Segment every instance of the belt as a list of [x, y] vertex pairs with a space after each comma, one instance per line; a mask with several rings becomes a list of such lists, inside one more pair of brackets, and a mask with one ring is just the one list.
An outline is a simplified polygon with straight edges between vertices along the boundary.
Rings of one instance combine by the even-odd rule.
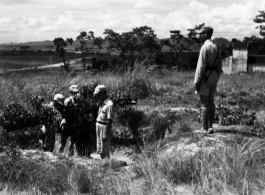
[[209, 66], [211, 67], [207, 67], [204, 69], [209, 71], [212, 70], [212, 71], [215, 70], [217, 70], [217, 66]]
[[107, 125], [107, 122], [102, 122], [98, 121], [96, 122], [103, 125]]

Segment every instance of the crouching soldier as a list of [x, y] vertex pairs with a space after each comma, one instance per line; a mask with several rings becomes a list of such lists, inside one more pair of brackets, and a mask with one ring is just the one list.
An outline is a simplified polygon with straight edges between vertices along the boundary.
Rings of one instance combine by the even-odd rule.
[[[52, 121], [53, 117], [52, 117], [47, 120], [44, 120], [42, 125], [41, 130], [39, 133], [39, 139], [41, 144], [44, 151], [53, 151], [55, 143], [55, 135], [56, 131], [60, 131], [58, 129], [62, 127], [63, 121], [63, 119], [59, 117], [57, 117], [57, 121]], [[57, 112], [58, 115], [62, 115], [60, 113], [63, 111], [64, 107], [64, 96], [61, 94], [56, 94], [54, 97], [53, 101], [46, 105], [48, 108], [52, 110], [53, 114]]]
[[112, 124], [114, 117], [114, 106], [113, 102], [109, 98], [107, 92], [107, 88], [103, 85], [98, 85], [95, 89], [95, 90], [93, 94], [96, 99], [100, 100], [100, 105], [96, 124], [96, 128], [97, 146], [97, 153], [99, 153], [101, 158], [110, 158], [110, 153], [109, 155], [110, 149], [110, 143], [112, 135]]

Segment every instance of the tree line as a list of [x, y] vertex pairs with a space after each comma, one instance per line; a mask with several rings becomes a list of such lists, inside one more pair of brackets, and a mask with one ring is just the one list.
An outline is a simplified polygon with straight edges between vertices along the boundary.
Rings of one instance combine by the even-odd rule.
[[[179, 61], [184, 51], [192, 51], [191, 46], [196, 45], [200, 46], [202, 44], [197, 36], [196, 38], [196, 32], [202, 28], [205, 24], [203, 23], [188, 29], [188, 35], [183, 35], [180, 30], [170, 30], [170, 39], [159, 40], [156, 35], [152, 27], [146, 26], [137, 27], [128, 32], [118, 33], [111, 29], [105, 29], [104, 33], [105, 37], [103, 38], [95, 36], [93, 31], [82, 31], [76, 38], [80, 43], [80, 47], [75, 49], [81, 52], [82, 60], [82, 66], [86, 71], [88, 62], [87, 58], [89, 54], [93, 53], [94, 47], [101, 49], [104, 42], [108, 45], [107, 48], [109, 52], [117, 52], [119, 55], [119, 65], [123, 65], [123, 68], [128, 69], [132, 69], [136, 61], [142, 61], [148, 59], [149, 62], [153, 62], [157, 64], [165, 64], [165, 58], [172, 60], [166, 63], [169, 66], [180, 65]], [[259, 11], [259, 14], [255, 17], [254, 22], [259, 24], [256, 28], [260, 30], [261, 38], [254, 36], [248, 37], [244, 37], [243, 42], [247, 44], [249, 49], [249, 53], [254, 54], [265, 54], [265, 11]], [[53, 41], [57, 52], [62, 59], [65, 71], [69, 71], [69, 65], [67, 62], [65, 55], [65, 47], [69, 44], [73, 44], [73, 39], [68, 37], [65, 41], [63, 38], [55, 38]], [[230, 53], [232, 49], [231, 48], [224, 48], [223, 54]], [[164, 47], [168, 47], [167, 52], [162, 51]], [[232, 42], [240, 42], [236, 39], [232, 39]]]

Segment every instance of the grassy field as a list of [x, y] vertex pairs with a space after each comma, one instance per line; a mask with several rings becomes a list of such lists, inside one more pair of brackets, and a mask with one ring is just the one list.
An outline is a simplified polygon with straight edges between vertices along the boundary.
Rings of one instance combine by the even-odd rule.
[[[58, 63], [62, 62], [62, 59], [55, 52], [51, 53], [48, 51], [44, 51], [40, 52], [36, 51], [26, 51], [26, 52], [22, 54], [17, 51], [16, 53], [12, 54], [11, 55], [10, 51], [4, 50], [0, 50], [0, 70], [19, 69], [21, 68], [34, 67], [38, 66], [51, 64]], [[66, 53], [66, 59], [69, 60], [74, 59], [81, 58], [81, 55], [73, 52], [71, 53]]]
[[[25, 158], [20, 154], [8, 156], [0, 156], [0, 188], [4, 194], [102, 194], [146, 194], [150, 195], [175, 194], [264, 194], [265, 170], [264, 163], [265, 141], [261, 139], [245, 137], [238, 135], [218, 136], [207, 138], [192, 133], [192, 131], [199, 128], [196, 114], [180, 114], [172, 117], [171, 132], [166, 138], [154, 140], [145, 139], [144, 145], [137, 149], [132, 145], [127, 147], [132, 151], [129, 156], [134, 160], [128, 170], [118, 164], [120, 163], [114, 159], [107, 161], [95, 161], [90, 167], [75, 163], [75, 158], [60, 157], [58, 161], [49, 161], [43, 156], [42, 160], [37, 160], [33, 158]], [[151, 124], [151, 131], [159, 131], [164, 127], [162, 123], [168, 109], [177, 107], [200, 108], [198, 97], [194, 95], [193, 82], [194, 72], [177, 72], [166, 70], [162, 70], [156, 73], [149, 73], [139, 63], [133, 72], [118, 73], [114, 72], [105, 72], [97, 75], [86, 77], [75, 84], [88, 84], [96, 81], [107, 86], [112, 92], [119, 89], [136, 88], [135, 93], [140, 99], [134, 109], [145, 114], [146, 118], [138, 127], [144, 134], [145, 124]], [[0, 107], [14, 101], [26, 106], [30, 95], [40, 95], [49, 100], [57, 93], [61, 93], [68, 97], [68, 88], [76, 73], [68, 74], [58, 71], [51, 71], [44, 73], [16, 73], [0, 78], [1, 86]], [[265, 79], [264, 74], [255, 74], [222, 75], [218, 87], [217, 100], [229, 101], [233, 106], [242, 107], [247, 111], [257, 111], [265, 108], [264, 87]], [[113, 142], [112, 152], [118, 150], [119, 146]], [[177, 146], [170, 154], [167, 149], [173, 146]], [[115, 131], [120, 128], [119, 124], [114, 122]]]

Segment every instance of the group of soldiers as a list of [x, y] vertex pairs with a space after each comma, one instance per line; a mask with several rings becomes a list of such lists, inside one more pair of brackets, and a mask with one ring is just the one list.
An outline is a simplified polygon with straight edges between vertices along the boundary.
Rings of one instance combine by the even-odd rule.
[[[99, 153], [101, 158], [110, 158], [109, 152], [110, 148], [110, 143], [112, 132], [112, 124], [114, 117], [114, 109], [115, 107], [113, 101], [108, 97], [107, 88], [103, 85], [98, 85], [95, 89], [92, 97], [100, 101], [100, 102], [97, 108], [98, 110], [97, 116], [94, 116], [96, 122], [86, 125], [81, 125], [79, 118], [80, 112], [73, 115], [69, 115], [69, 109], [78, 106], [78, 99], [80, 95], [79, 87], [76, 84], [69, 87], [70, 97], [66, 98], [66, 100], [62, 94], [57, 94], [54, 96], [54, 100], [49, 106], [61, 113], [62, 117], [57, 122], [57, 132], [59, 136], [60, 143], [58, 152], [60, 153], [64, 152], [67, 140], [69, 139], [70, 141], [68, 153], [72, 156], [74, 145], [78, 148], [87, 147], [87, 154], [90, 155], [90, 139], [91, 131], [95, 132], [97, 143], [97, 153]], [[202, 128], [198, 131], [201, 133], [213, 133], [213, 123], [215, 112], [214, 97], [216, 93], [217, 86], [222, 70], [222, 63], [221, 52], [219, 48], [211, 39], [213, 32], [213, 28], [204, 26], [198, 34], [203, 44], [201, 48], [197, 65], [194, 81], [194, 87], [196, 92], [200, 97], [202, 108]], [[45, 149], [53, 150], [55, 141], [55, 133], [49, 133], [49, 125], [44, 124], [41, 131], [43, 143], [48, 143], [43, 145]]]
[[[80, 94], [80, 89], [78, 85], [71, 85], [69, 88], [70, 95], [67, 99], [61, 94], [56, 94], [51, 102], [46, 106], [57, 112], [59, 117], [56, 118], [56, 121], [48, 121], [42, 124], [41, 130], [39, 134], [39, 139], [42, 144], [43, 149], [47, 151], [53, 151], [56, 153], [63, 153], [69, 156], [73, 155], [75, 148], [78, 155], [90, 156], [91, 135], [96, 135], [97, 145], [97, 153], [99, 153], [101, 158], [110, 158], [109, 152], [112, 127], [112, 123], [114, 115], [114, 109], [113, 102], [108, 98], [107, 88], [103, 85], [98, 85], [95, 89], [93, 95], [93, 100], [100, 100], [96, 107], [96, 115], [92, 116], [94, 112], [84, 113], [80, 112], [80, 106], [87, 106], [79, 100], [84, 101]], [[88, 113], [90, 116], [84, 116]], [[59, 147], [55, 144], [59, 143]], [[88, 120], [89, 117], [93, 119]]]

